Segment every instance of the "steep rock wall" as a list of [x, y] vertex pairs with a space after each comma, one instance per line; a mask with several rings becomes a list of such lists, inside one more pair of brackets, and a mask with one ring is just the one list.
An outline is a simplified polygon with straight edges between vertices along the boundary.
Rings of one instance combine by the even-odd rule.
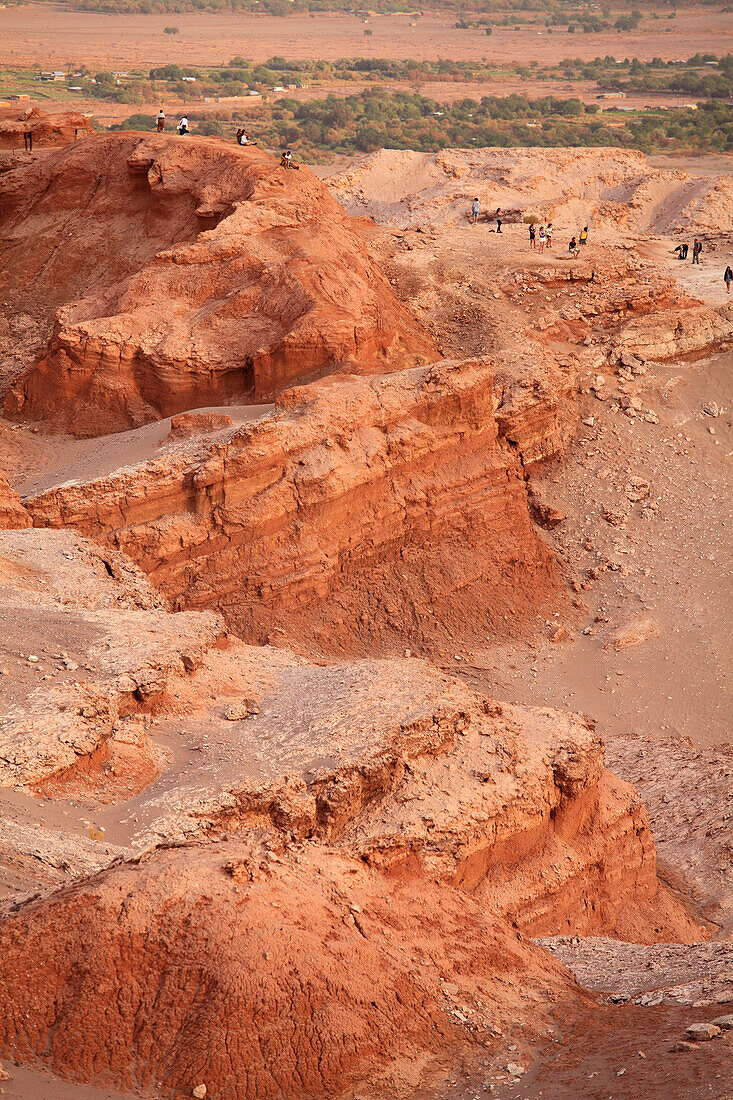
[[246, 639], [262, 641], [283, 632], [334, 651], [360, 652], [378, 645], [394, 652], [411, 639], [428, 644], [485, 630], [506, 630], [559, 589], [554, 560], [530, 525], [521, 466], [510, 448], [499, 439], [494, 410], [493, 373], [488, 361], [418, 368], [380, 378], [325, 381], [290, 393], [280, 411], [255, 423], [88, 485], [62, 485], [26, 502], [37, 526], [72, 526], [129, 554], [179, 607], [220, 607]]

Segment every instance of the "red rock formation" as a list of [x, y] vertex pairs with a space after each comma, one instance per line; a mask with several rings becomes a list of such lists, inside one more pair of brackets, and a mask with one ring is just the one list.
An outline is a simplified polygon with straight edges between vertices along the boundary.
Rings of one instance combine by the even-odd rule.
[[436, 356], [433, 343], [398, 300], [344, 211], [310, 171], [285, 172], [264, 152], [230, 146], [216, 139], [181, 140], [175, 137], [109, 134], [67, 147], [6, 174], [0, 182], [5, 266], [14, 270], [13, 285], [4, 292], [11, 309], [20, 305], [53, 321], [53, 332], [45, 355], [10, 393], [5, 405], [8, 415], [49, 419], [81, 436], [129, 427], [190, 408], [267, 399], [290, 383], [345, 369], [393, 369]]
[[171, 418], [170, 432], [163, 442], [184, 440], [196, 435], [201, 435], [217, 431], [223, 428], [233, 426], [233, 420], [229, 415], [217, 413], [203, 413], [182, 413]]
[[283, 859], [247, 838], [159, 853], [142, 865], [120, 866], [41, 901], [26, 905], [0, 922], [0, 948], [5, 963], [0, 974], [0, 1044], [21, 1062], [41, 1056], [62, 1075], [122, 1087], [162, 1085], [164, 1096], [184, 1099], [202, 1082], [217, 1100], [311, 1100], [352, 1095], [351, 1086], [371, 1087], [368, 1095], [406, 1097], [422, 1082], [440, 1076], [440, 1066], [485, 1057], [492, 1030], [519, 1012], [532, 1019], [528, 1033], [544, 1024], [540, 1000], [549, 996], [571, 1000], [573, 981], [549, 955], [517, 938], [506, 924], [466, 897], [424, 882], [404, 885], [339, 856], [308, 847]]
[[498, 437], [490, 363], [474, 362], [412, 369], [377, 379], [330, 380], [290, 392], [282, 409], [220, 441], [212, 440], [87, 485], [67, 484], [26, 502], [37, 526], [72, 526], [129, 554], [178, 606], [222, 608], [246, 639], [262, 641], [276, 630], [331, 651], [364, 652], [379, 646], [395, 652], [411, 639], [426, 645], [497, 629], [505, 631], [558, 589], [554, 561], [531, 527], [519, 459]]
[[[689, 941], [702, 933], [657, 879], [655, 847], [636, 791], [605, 771], [602, 743], [588, 723], [568, 713], [498, 705], [421, 661], [373, 660], [314, 666], [290, 653], [222, 638], [212, 615], [173, 615], [150, 603], [151, 592], [120, 554], [98, 563], [102, 585], [90, 576], [96, 550], [69, 533], [33, 530], [0, 537], [0, 552], [23, 567], [4, 581], [4, 611], [34, 601], [36, 630], [51, 637], [63, 608], [81, 639], [91, 625], [96, 632], [85, 644], [86, 681], [33, 690], [14, 707], [0, 750], [0, 784], [29, 786], [49, 798], [99, 794], [139, 830], [133, 839], [95, 856], [64, 817], [53, 836], [45, 830], [0, 829], [0, 858], [28, 857], [75, 869], [77, 882], [0, 907], [0, 1052], [21, 1061], [41, 1061], [63, 1075], [117, 1087], [161, 1086], [163, 1095], [183, 1098], [202, 1082], [220, 1100], [354, 1096], [412, 1096], [421, 1085], [445, 1096], [442, 1067], [473, 1066], [518, 1019], [526, 1042], [546, 1027], [551, 1008], [584, 1001], [568, 974], [520, 933], [623, 933], [637, 940]], [[136, 784], [135, 825], [128, 819], [129, 792], [117, 786], [122, 747], [129, 778], [165, 729], [184, 745], [191, 727], [208, 730], [192, 760], [158, 756], [155, 782]], [[137, 685], [148, 705], [146, 721], [120, 707], [110, 729], [110, 705]], [[117, 746], [112, 773], [99, 769], [100, 749]], [[150, 689], [169, 696], [159, 709], [151, 705]]]
[[0, 108], [0, 149], [25, 150], [24, 133], [30, 131], [33, 136], [33, 152], [51, 147], [63, 146], [95, 132], [88, 116], [78, 112], [66, 112], [55, 114], [49, 114], [35, 107], [25, 108], [19, 105]]
[[31, 517], [21, 504], [18, 495], [11, 487], [4, 473], [0, 469], [0, 529], [23, 528], [32, 526]]

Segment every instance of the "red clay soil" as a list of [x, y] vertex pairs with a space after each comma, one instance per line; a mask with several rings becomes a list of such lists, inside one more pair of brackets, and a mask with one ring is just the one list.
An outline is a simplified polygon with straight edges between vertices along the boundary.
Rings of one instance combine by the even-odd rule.
[[[686, 1039], [685, 1029], [693, 1023], [710, 1021], [729, 1012], [731, 1006], [717, 1005], [698, 1007], [662, 1006], [653, 1007], [600, 1005], [572, 1011], [558, 1020], [560, 1038], [540, 1050], [538, 1060], [518, 1082], [495, 1085], [492, 1095], [499, 1100], [731, 1100], [733, 1090], [730, 1081], [733, 1058], [733, 1032], [729, 1031], [712, 1041], [693, 1044], [695, 1049], [677, 1052], [671, 1049], [676, 1042]], [[467, 1090], [455, 1096], [475, 1096], [475, 1091]]]
[[20, 906], [1, 922], [0, 1045], [21, 1062], [39, 1055], [61, 1075], [123, 1087], [163, 1085], [163, 1096], [188, 1097], [200, 1082], [219, 1100], [295, 1099], [341, 1095], [359, 1079], [376, 1087], [373, 1095], [396, 1095], [447, 1056], [453, 1060], [481, 1053], [497, 1021], [542, 999], [579, 996], [566, 972], [538, 948], [523, 942], [500, 920], [460, 894], [425, 883], [406, 885], [320, 849], [282, 859], [242, 839], [157, 853], [147, 862], [119, 866], [39, 901]]
[[344, 369], [391, 370], [438, 357], [434, 344], [396, 297], [355, 226], [310, 170], [287, 171], [261, 150], [236, 148], [218, 139], [109, 134], [87, 138], [4, 174], [0, 182], [3, 217], [2, 267], [15, 273], [2, 292], [9, 308], [46, 321], [51, 337], [45, 354], [15, 386], [5, 402], [8, 415], [48, 419], [80, 436], [119, 430], [191, 408], [268, 399], [288, 384]]

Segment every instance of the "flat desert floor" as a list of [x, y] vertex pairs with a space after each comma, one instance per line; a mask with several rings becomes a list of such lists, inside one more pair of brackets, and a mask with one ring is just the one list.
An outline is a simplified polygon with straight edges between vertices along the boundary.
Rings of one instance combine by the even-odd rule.
[[[274, 55], [290, 58], [386, 57], [391, 58], [482, 60], [498, 63], [515, 61], [553, 64], [569, 56], [590, 59], [599, 56], [638, 57], [643, 60], [687, 58], [699, 51], [722, 55], [733, 51], [733, 11], [714, 11], [703, 7], [678, 13], [677, 19], [644, 20], [636, 33], [571, 34], [556, 28], [552, 34], [532, 28], [495, 28], [490, 38], [479, 30], [461, 30], [454, 27], [456, 16], [426, 16], [414, 21], [408, 16], [372, 16], [368, 22], [373, 35], [367, 37], [360, 17], [336, 14], [290, 16], [286, 18], [228, 13], [167, 13], [152, 15], [105, 14], [73, 11], [47, 3], [0, 9], [0, 64], [18, 66], [38, 64], [45, 68], [82, 61], [91, 66], [143, 66], [175, 62], [196, 65], [222, 64], [237, 54], [260, 62]], [[174, 21], [180, 32], [174, 39], [163, 30]]]

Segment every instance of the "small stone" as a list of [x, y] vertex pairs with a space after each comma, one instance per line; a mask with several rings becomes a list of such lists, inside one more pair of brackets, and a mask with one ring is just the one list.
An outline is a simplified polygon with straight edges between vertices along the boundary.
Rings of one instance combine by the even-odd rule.
[[204, 1084], [198, 1084], [192, 1091], [192, 1096], [198, 1100], [204, 1100], [207, 1094], [207, 1086]]
[[27, 657], [27, 661], [30, 663], [37, 663], [39, 659], [37, 655], [31, 654]]
[[249, 718], [258, 713], [260, 709], [255, 700], [251, 699], [246, 699], [239, 703], [233, 703], [228, 705], [223, 712], [223, 717], [229, 721], [239, 721]]
[[506, 1068], [508, 1073], [512, 1076], [517, 1077], [522, 1075], [525, 1071], [524, 1067], [516, 1063], [509, 1063]]
[[79, 666], [77, 662], [71, 659], [64, 658], [63, 661], [64, 667], [68, 670], [73, 671], [78, 670]]
[[717, 1025], [710, 1023], [701, 1022], [689, 1026], [686, 1030], [686, 1035], [695, 1042], [709, 1041], [722, 1033], [722, 1029]]

